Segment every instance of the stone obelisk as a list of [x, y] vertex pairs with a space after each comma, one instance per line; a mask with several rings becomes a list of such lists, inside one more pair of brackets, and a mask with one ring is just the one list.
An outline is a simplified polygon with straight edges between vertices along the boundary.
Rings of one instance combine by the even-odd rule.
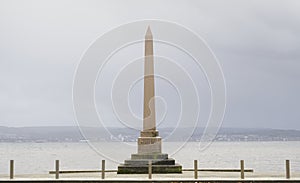
[[145, 50], [144, 73], [144, 102], [143, 125], [143, 129], [141, 132], [141, 137], [138, 138], [138, 153], [144, 154], [148, 153], [161, 153], [161, 139], [158, 135], [158, 131], [156, 130], [155, 95], [154, 69], [153, 45], [153, 38], [150, 27], [148, 27], [145, 37]]
[[168, 158], [168, 154], [162, 153], [162, 148], [161, 137], [158, 136], [158, 132], [156, 129], [155, 104], [155, 93], [154, 70], [153, 43], [153, 38], [150, 27], [148, 27], [145, 37], [145, 49], [144, 72], [144, 102], [143, 125], [143, 129], [138, 140], [138, 154], [132, 154], [130, 160], [125, 160], [125, 163], [118, 166], [118, 174], [135, 174], [148, 173], [148, 165], [150, 160], [152, 164], [152, 173], [182, 173], [182, 166], [178, 164], [175, 164], [175, 160], [171, 158]]
[[150, 27], [148, 27], [145, 37], [145, 52], [144, 73], [144, 103], [143, 124], [143, 129], [142, 136], [149, 137], [157, 136], [157, 134], [155, 134], [156, 130], [155, 106], [155, 101], [154, 97], [155, 97], [154, 76], [154, 68], [153, 47], [153, 39]]

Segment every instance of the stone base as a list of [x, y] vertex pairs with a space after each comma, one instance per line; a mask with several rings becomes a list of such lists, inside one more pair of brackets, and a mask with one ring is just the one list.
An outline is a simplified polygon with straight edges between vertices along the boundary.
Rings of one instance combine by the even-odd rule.
[[175, 164], [175, 160], [171, 158], [168, 158], [168, 154], [156, 153], [152, 153], [154, 154], [132, 154], [130, 160], [125, 160], [124, 164], [119, 165], [118, 168], [118, 174], [147, 174], [148, 172], [149, 161], [151, 161], [152, 165], [152, 173], [159, 174], [159, 173], [163, 174], [172, 173], [182, 173], [182, 166], [178, 164]]
[[125, 160], [125, 164], [123, 165], [128, 165], [139, 166], [148, 165], [149, 163], [149, 161], [151, 161], [152, 165], [175, 165], [175, 160], [173, 159], [157, 160], [148, 160], [144, 159], [145, 160]]
[[138, 154], [146, 154], [161, 153], [161, 137], [139, 137], [138, 140]]
[[158, 160], [156, 159], [161, 160], [168, 159], [168, 154], [158, 153], [154, 153], [152, 154], [132, 154], [131, 156], [131, 160], [141, 160], [145, 159], [150, 160]]
[[[148, 165], [119, 165], [118, 168], [118, 174], [148, 174]], [[182, 173], [182, 166], [177, 164], [173, 165], [152, 165], [152, 173], [155, 174], [161, 174], [178, 173]]]
[[157, 136], [158, 132], [154, 130], [150, 131], [141, 131], [141, 137], [138, 138], [138, 154], [132, 154], [130, 160], [125, 160], [124, 164], [118, 165], [118, 174], [148, 174], [149, 163], [151, 160], [152, 168], [152, 173], [159, 173], [163, 174], [172, 173], [182, 173], [182, 165], [176, 164], [174, 159], [168, 158], [168, 154], [163, 154], [161, 148], [162, 144], [161, 143], [161, 137]]

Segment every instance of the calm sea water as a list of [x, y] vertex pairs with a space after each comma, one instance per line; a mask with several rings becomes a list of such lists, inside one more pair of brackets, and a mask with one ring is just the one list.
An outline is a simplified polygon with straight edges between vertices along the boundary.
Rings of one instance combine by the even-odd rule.
[[[107, 169], [116, 169], [118, 164], [129, 158], [131, 154], [136, 152], [136, 143], [106, 142], [104, 143], [97, 143], [92, 146], [87, 143], [0, 143], [0, 174], [7, 174], [9, 161], [11, 159], [15, 159], [15, 168], [16, 174], [46, 174], [50, 170], [54, 170], [54, 160], [59, 159], [61, 163], [61, 169], [70, 170], [99, 169], [101, 159], [106, 159], [106, 165]], [[256, 171], [263, 172], [283, 172], [285, 167], [285, 160], [290, 158], [293, 171], [300, 172], [300, 141], [294, 142], [215, 142], [205, 150], [199, 151], [199, 143], [195, 142], [186, 143], [183, 148], [179, 148], [184, 144], [180, 142], [163, 142], [163, 151], [167, 153], [185, 168], [192, 168], [194, 159], [199, 160], [199, 167], [204, 168], [239, 168], [239, 159], [244, 159], [246, 168], [252, 168]]]

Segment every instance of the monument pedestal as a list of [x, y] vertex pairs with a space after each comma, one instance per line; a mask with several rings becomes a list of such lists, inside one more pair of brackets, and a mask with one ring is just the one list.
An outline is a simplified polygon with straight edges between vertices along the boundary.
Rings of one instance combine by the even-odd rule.
[[147, 174], [148, 172], [149, 161], [151, 161], [152, 165], [152, 173], [156, 174], [157, 173], [161, 174], [174, 173], [182, 173], [182, 166], [178, 164], [176, 164], [174, 159], [170, 158], [168, 158], [168, 154], [158, 153], [153, 153], [151, 154], [132, 154], [130, 160], [125, 160], [124, 164], [119, 165], [118, 168], [118, 174]]
[[138, 140], [138, 154], [145, 154], [160, 153], [161, 151], [161, 137], [139, 137]]
[[149, 160], [152, 164], [152, 173], [182, 173], [182, 165], [176, 164], [174, 159], [168, 158], [168, 154], [161, 153], [161, 137], [149, 135], [150, 134], [158, 135], [158, 131], [141, 131], [141, 137], [138, 138], [138, 154], [132, 154], [130, 160], [125, 160], [124, 164], [118, 165], [118, 174], [147, 174], [148, 172]]

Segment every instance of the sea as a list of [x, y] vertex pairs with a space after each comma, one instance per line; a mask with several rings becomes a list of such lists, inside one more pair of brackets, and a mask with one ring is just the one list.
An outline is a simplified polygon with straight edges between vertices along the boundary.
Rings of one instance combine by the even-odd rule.
[[[7, 174], [9, 170], [9, 160], [13, 159], [15, 162], [15, 174], [47, 174], [50, 170], [54, 170], [55, 160], [60, 160], [60, 170], [99, 170], [101, 166], [101, 160], [106, 159], [106, 169], [116, 170], [118, 165], [126, 159], [130, 159], [130, 155], [136, 153], [137, 149], [136, 142], [124, 143], [126, 142], [97, 142], [93, 143], [87, 142], [69, 143], [0, 143], [0, 174]], [[285, 160], [289, 159], [291, 164], [291, 170], [295, 172], [300, 172], [300, 141], [272, 141], [270, 142], [214, 142], [205, 148], [201, 148], [199, 142], [163, 142], [163, 152], [169, 154], [169, 157], [173, 158], [185, 168], [193, 168], [193, 160], [198, 160], [199, 168], [240, 168], [240, 160], [245, 160], [245, 169], [252, 169], [256, 172], [284, 172], [285, 168]]]

